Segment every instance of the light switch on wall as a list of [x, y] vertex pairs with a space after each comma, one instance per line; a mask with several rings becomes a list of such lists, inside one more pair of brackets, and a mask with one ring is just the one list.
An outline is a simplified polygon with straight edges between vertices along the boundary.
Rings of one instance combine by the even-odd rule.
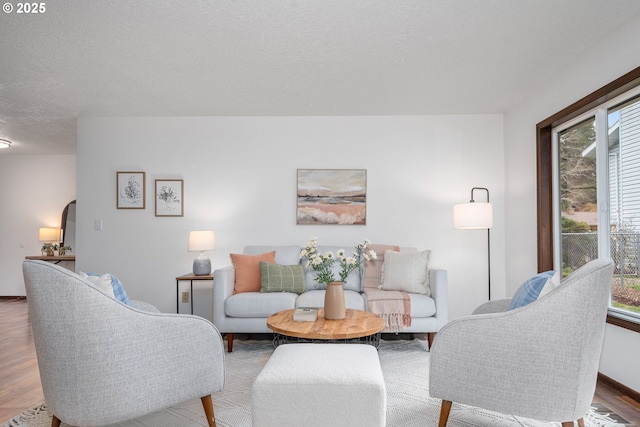
[[102, 231], [103, 229], [102, 219], [95, 219], [94, 223], [94, 227], [96, 231]]

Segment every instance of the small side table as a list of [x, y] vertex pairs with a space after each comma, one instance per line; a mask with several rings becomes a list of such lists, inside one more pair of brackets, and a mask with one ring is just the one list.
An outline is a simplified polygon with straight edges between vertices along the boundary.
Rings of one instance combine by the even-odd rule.
[[51, 262], [58, 263], [62, 261], [75, 261], [75, 255], [71, 254], [73, 255], [64, 255], [42, 256], [25, 256], [25, 259], [30, 260], [41, 260]]
[[190, 281], [190, 292], [191, 314], [193, 314], [193, 281], [205, 280], [212, 281], [214, 278], [213, 273], [206, 275], [195, 275], [192, 273], [188, 273], [181, 276], [176, 277], [177, 304], [177, 308], [176, 313], [179, 313], [180, 297], [179, 281]]

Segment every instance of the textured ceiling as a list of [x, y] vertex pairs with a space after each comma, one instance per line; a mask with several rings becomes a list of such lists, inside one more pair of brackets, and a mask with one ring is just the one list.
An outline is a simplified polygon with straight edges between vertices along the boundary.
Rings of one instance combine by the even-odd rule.
[[502, 113], [539, 89], [542, 83], [612, 31], [640, 14], [640, 1], [636, 0], [298, 0], [281, 1], [271, 0], [224, 1], [212, 0], [61, 0], [47, 2], [43, 14], [0, 14], [0, 137], [14, 141], [13, 147], [0, 153], [76, 153], [76, 118], [82, 116], [268, 116], [309, 115], [389, 115]]

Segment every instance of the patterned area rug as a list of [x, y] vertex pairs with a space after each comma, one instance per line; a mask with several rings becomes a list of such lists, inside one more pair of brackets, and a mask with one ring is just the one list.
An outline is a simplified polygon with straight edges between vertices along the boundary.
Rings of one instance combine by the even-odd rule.
[[[426, 350], [426, 343], [419, 340], [383, 340], [378, 351], [387, 389], [387, 427], [437, 426], [441, 401], [430, 397], [428, 392], [429, 354]], [[236, 339], [233, 352], [226, 357], [227, 376], [224, 391], [212, 395], [217, 425], [221, 427], [251, 427], [250, 392], [253, 381], [274, 350], [270, 341], [253, 340], [241, 341]], [[543, 423], [532, 420], [487, 411], [454, 403], [450, 417], [448, 427], [558, 427], [558, 423]], [[201, 427], [207, 425], [200, 400], [198, 399], [173, 408], [145, 416], [128, 422], [116, 424], [110, 427]], [[23, 413], [8, 422], [4, 427], [50, 427], [51, 417], [44, 406]], [[625, 426], [616, 423], [606, 415], [593, 410], [584, 417], [588, 427], [604, 427]]]

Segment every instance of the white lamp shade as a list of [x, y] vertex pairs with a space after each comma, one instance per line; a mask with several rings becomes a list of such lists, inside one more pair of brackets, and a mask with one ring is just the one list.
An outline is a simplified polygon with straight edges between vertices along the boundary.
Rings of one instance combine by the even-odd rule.
[[487, 203], [469, 202], [471, 203], [456, 204], [453, 211], [454, 219], [454, 228], [459, 229], [490, 229], [493, 225], [493, 211], [491, 203]]
[[58, 242], [60, 237], [60, 229], [56, 228], [39, 228], [39, 240], [43, 242]]
[[188, 251], [207, 251], [215, 249], [215, 238], [214, 231], [208, 230], [203, 231], [190, 231], [189, 234]]

